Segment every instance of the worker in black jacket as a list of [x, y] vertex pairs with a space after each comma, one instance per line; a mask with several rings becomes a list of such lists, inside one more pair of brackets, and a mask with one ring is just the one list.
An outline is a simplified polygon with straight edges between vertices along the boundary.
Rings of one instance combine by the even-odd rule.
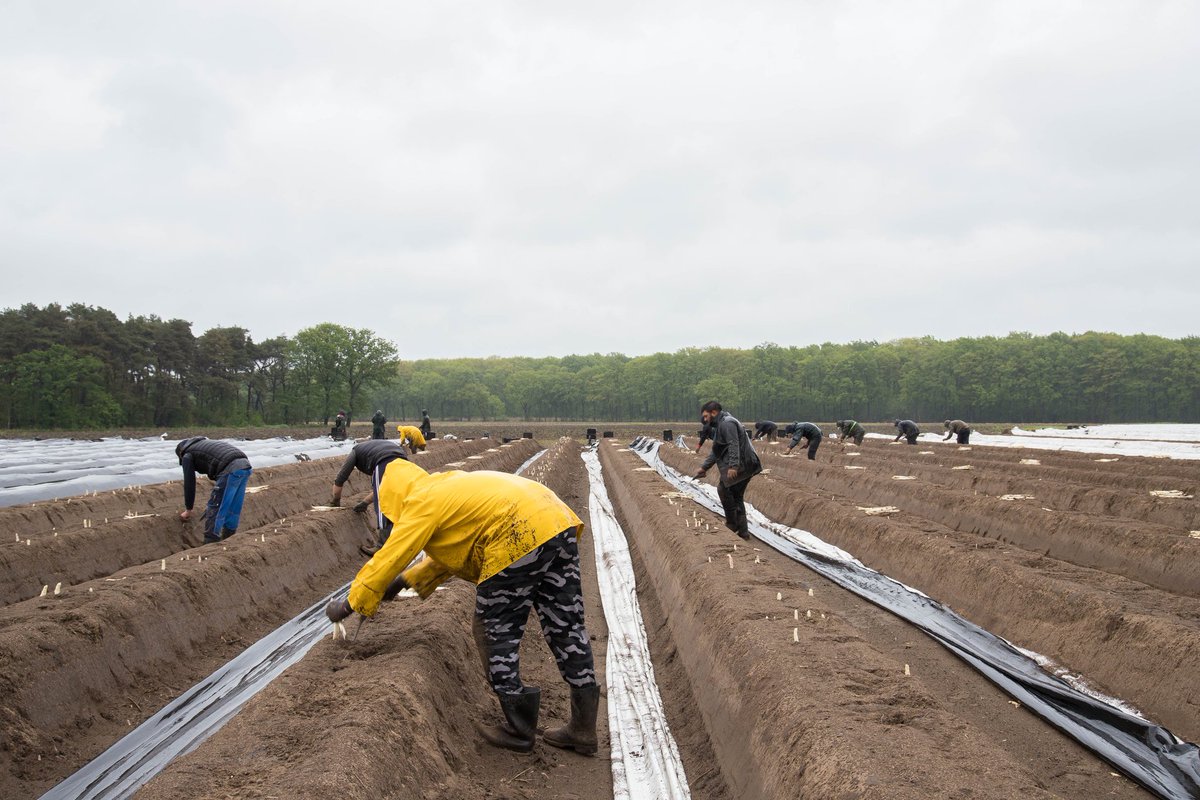
[[388, 421], [381, 409], [377, 410], [371, 419], [372, 427], [372, 439], [379, 440], [385, 439], [385, 426]]
[[[372, 501], [375, 508], [378, 537], [378, 546], [360, 548], [367, 555], [373, 555], [387, 540], [394, 523], [384, 516], [380, 510], [378, 492], [386, 466], [396, 459], [407, 459], [407, 455], [403, 447], [393, 441], [372, 439], [356, 444], [343, 462], [334, 482], [329, 506], [340, 506], [344, 485], [355, 468], [366, 475], [371, 476], [373, 495]], [[356, 511], [365, 511], [367, 503], [363, 501], [355, 506]]]
[[205, 437], [194, 437], [179, 441], [175, 451], [183, 470], [183, 478], [185, 509], [178, 515], [184, 522], [191, 518], [195, 497], [197, 472], [203, 473], [215, 482], [204, 513], [204, 543], [218, 542], [236, 533], [243, 504], [246, 486], [252, 471], [250, 463], [242, 451], [227, 442], [210, 440]]
[[712, 449], [694, 476], [702, 479], [709, 468], [717, 463], [720, 473], [717, 489], [726, 517], [725, 525], [743, 539], [749, 539], [750, 535], [745, 507], [744, 496], [750, 479], [762, 470], [761, 462], [751, 443], [749, 436], [741, 422], [725, 411], [717, 401], [710, 401], [702, 407], [702, 421], [712, 428]]
[[792, 434], [791, 442], [784, 455], [789, 454], [802, 440], [807, 439], [807, 456], [809, 460], [815, 460], [815, 455], [823, 438], [823, 434], [819, 427], [810, 422], [797, 422], [787, 426], [784, 431]]
[[755, 421], [755, 433], [753, 438], [755, 441], [765, 438], [769, 441], [774, 441], [778, 430], [778, 426], [775, 422], [768, 420]]
[[916, 423], [911, 420], [907, 420], [894, 419], [894, 425], [899, 430], [898, 434], [894, 440], [895, 443], [902, 437], [906, 438], [908, 444], [915, 445], [920, 432]]
[[701, 430], [698, 433], [699, 440], [696, 449], [698, 454], [700, 450], [705, 442], [713, 438], [713, 430], [712, 425], [708, 423], [704, 423]]
[[968, 424], [961, 420], [944, 420], [944, 427], [947, 432], [943, 441], [949, 440], [953, 436], [957, 436], [957, 443], [961, 445], [968, 445], [972, 430]]
[[421, 410], [422, 418], [419, 428], [423, 437], [427, 440], [432, 438], [432, 430], [431, 421], [427, 410]]

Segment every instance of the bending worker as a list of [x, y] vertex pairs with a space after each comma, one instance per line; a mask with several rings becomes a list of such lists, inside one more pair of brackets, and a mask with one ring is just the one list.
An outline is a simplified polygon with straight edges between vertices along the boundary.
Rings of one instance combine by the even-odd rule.
[[[347, 456], [335, 478], [329, 505], [340, 506], [344, 485], [355, 468], [366, 475], [371, 476], [373, 496], [372, 501], [376, 510], [378, 544], [372, 547], [365, 547], [360, 548], [365, 555], [372, 555], [386, 542], [392, 527], [391, 521], [382, 514], [379, 502], [379, 488], [386, 466], [395, 459], [408, 459], [402, 446], [390, 441], [373, 439], [356, 444]], [[366, 511], [366, 500], [355, 506], [355, 511]]]
[[961, 445], [968, 445], [971, 432], [971, 428], [962, 420], [945, 420], [944, 427], [948, 430], [943, 441], [949, 440], [953, 436], [957, 436], [957, 443]]
[[705, 422], [702, 426], [702, 428], [698, 433], [699, 440], [696, 449], [696, 453], [699, 453], [705, 442], [713, 438], [713, 426], [709, 423]]
[[711, 401], [702, 405], [702, 421], [711, 428], [712, 448], [694, 477], [703, 478], [709, 468], [717, 464], [720, 471], [717, 489], [726, 518], [725, 525], [743, 539], [749, 539], [750, 535], [745, 507], [744, 497], [750, 478], [762, 471], [761, 463], [752, 445], [748, 434], [741, 422], [723, 410], [719, 402]]
[[[390, 599], [402, 589], [413, 587], [424, 599], [452, 575], [477, 584], [473, 630], [488, 677], [507, 724], [482, 729], [483, 736], [491, 745], [528, 753], [536, 740], [541, 689], [523, 685], [519, 675], [519, 650], [530, 608], [535, 609], [545, 638], [571, 693], [571, 720], [564, 726], [545, 731], [546, 743], [592, 756], [597, 750], [596, 719], [599, 696], [591, 647], [585, 625], [577, 541], [584, 524], [552, 491], [538, 483], [512, 474], [488, 471], [427, 473], [413, 462], [396, 459], [387, 465], [379, 491], [382, 513], [395, 523], [387, 543], [358, 571], [346, 599], [330, 601], [325, 612], [335, 623], [355, 612], [372, 617], [382, 600]], [[407, 566], [423, 549], [427, 557], [414, 567]]]
[[809, 460], [815, 460], [815, 455], [820, 445], [823, 435], [819, 427], [810, 422], [796, 422], [786, 427], [792, 435], [790, 444], [785, 452], [785, 455], [790, 453], [802, 440], [807, 439], [807, 456]]
[[398, 436], [401, 444], [407, 446], [413, 451], [424, 451], [426, 448], [426, 440], [420, 429], [414, 426], [408, 425], [400, 425], [398, 428]]
[[864, 439], [866, 431], [864, 427], [858, 422], [854, 420], [840, 420], [835, 423], [842, 437], [844, 446], [846, 441], [852, 440], [857, 445], [861, 445]]
[[767, 420], [755, 421], [755, 433], [753, 438], [755, 441], [765, 438], [769, 441], [774, 441], [778, 430], [778, 426], [775, 422]]
[[226, 442], [210, 440], [205, 437], [194, 437], [179, 441], [175, 451], [182, 467], [185, 509], [178, 516], [185, 521], [190, 520], [195, 499], [196, 473], [202, 472], [215, 482], [204, 513], [204, 543], [215, 543], [235, 534], [239, 523], [247, 483], [252, 471], [250, 463], [243, 451]]
[[906, 438], [908, 444], [915, 445], [920, 432], [918, 427], [914, 421], [895, 419], [894, 426], [898, 429], [898, 433], [893, 441], [898, 442], [901, 437]]

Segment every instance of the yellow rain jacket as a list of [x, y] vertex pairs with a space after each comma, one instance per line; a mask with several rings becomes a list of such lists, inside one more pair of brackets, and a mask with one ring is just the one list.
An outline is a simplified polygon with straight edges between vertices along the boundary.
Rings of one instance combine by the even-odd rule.
[[404, 573], [406, 581], [424, 597], [452, 575], [478, 584], [493, 576], [556, 535], [572, 527], [582, 534], [583, 522], [552, 491], [538, 483], [512, 474], [489, 471], [428, 473], [410, 461], [398, 459], [387, 464], [379, 490], [379, 510], [395, 524], [386, 543], [360, 570], [351, 585], [348, 602], [357, 613], [373, 616], [389, 583], [424, 549], [427, 558]]
[[398, 428], [398, 438], [402, 441], [407, 440], [413, 447], [426, 447], [426, 441], [419, 428], [407, 425], [400, 425]]

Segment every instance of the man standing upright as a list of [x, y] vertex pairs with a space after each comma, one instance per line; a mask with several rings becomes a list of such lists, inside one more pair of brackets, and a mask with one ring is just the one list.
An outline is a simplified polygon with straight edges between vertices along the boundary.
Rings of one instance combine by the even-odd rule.
[[432, 433], [431, 421], [427, 410], [423, 409], [421, 410], [422, 418], [419, 429], [423, 437], [426, 439], [430, 438]]
[[717, 463], [720, 471], [720, 477], [717, 488], [726, 518], [725, 525], [743, 539], [750, 539], [744, 499], [744, 495], [750, 478], [762, 471], [761, 463], [741, 422], [723, 410], [719, 402], [711, 401], [702, 406], [702, 421], [712, 427], [712, 448], [694, 477], [702, 478], [710, 467]]
[[380, 440], [385, 439], [385, 426], [388, 421], [381, 409], [375, 412], [371, 419], [372, 427], [372, 439]]
[[195, 499], [196, 472], [204, 473], [215, 483], [204, 513], [204, 543], [214, 543], [233, 535], [238, 527], [247, 482], [252, 472], [250, 462], [241, 450], [226, 442], [210, 440], [205, 437], [192, 437], [179, 442], [175, 451], [182, 467], [185, 507], [178, 517], [187, 522], [191, 517]]

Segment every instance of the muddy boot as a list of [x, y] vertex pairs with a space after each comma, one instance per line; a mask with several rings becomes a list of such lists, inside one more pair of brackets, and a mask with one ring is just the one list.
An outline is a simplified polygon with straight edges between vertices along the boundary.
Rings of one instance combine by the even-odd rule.
[[595, 754], [598, 750], [596, 729], [598, 704], [600, 691], [598, 685], [571, 688], [571, 719], [567, 725], [547, 730], [542, 738], [546, 743], [559, 748], [574, 749], [578, 754], [590, 756]]
[[484, 739], [490, 744], [497, 747], [524, 753], [530, 752], [534, 747], [540, 703], [540, 687], [524, 687], [521, 694], [512, 695], [504, 694], [496, 694], [506, 721], [503, 725], [482, 727], [480, 731]]

